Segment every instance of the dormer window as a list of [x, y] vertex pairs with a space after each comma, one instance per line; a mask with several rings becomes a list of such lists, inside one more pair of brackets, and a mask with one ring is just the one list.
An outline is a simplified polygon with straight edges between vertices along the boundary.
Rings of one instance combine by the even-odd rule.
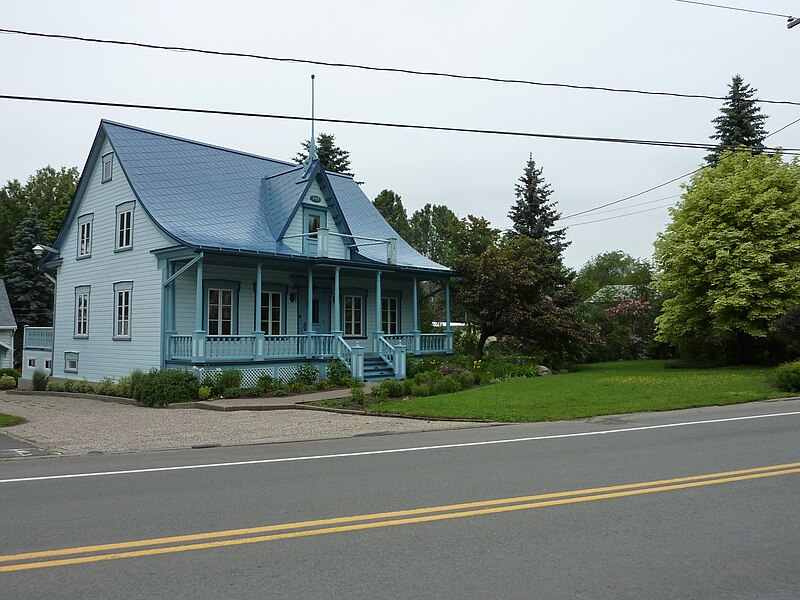
[[113, 172], [113, 153], [109, 153], [102, 157], [102, 171], [101, 184], [112, 180]]

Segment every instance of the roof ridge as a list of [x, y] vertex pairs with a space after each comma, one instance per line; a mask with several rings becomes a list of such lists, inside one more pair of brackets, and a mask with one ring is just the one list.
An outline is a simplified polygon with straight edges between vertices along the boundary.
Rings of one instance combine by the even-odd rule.
[[263, 177], [262, 179], [266, 180], [286, 175], [298, 170], [302, 168], [302, 165], [297, 165], [295, 168], [289, 169], [285, 171], [271, 175]]
[[297, 163], [290, 162], [259, 155], [209, 143], [164, 133], [135, 126], [106, 119], [101, 119], [101, 125], [108, 124], [161, 137], [215, 149], [240, 155], [294, 167], [298, 167]]

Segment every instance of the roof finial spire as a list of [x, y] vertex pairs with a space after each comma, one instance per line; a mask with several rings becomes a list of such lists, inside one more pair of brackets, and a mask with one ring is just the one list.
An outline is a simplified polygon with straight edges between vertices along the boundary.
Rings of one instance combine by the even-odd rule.
[[305, 165], [304, 176], [307, 176], [311, 169], [313, 162], [318, 159], [315, 143], [315, 132], [314, 128], [315, 124], [315, 93], [314, 84], [315, 76], [313, 73], [311, 76], [311, 135], [308, 148], [308, 155], [304, 165]]

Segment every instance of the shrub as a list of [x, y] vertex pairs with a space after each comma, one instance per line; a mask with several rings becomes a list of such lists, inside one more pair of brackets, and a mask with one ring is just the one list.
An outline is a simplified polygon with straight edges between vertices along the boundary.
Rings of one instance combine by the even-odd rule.
[[32, 389], [35, 391], [41, 391], [46, 389], [46, 387], [48, 376], [44, 370], [40, 369], [35, 369], [32, 378]]
[[134, 398], [136, 389], [139, 384], [145, 376], [145, 372], [140, 369], [136, 368], [131, 373], [129, 380], [129, 389], [126, 395], [127, 397]]
[[116, 395], [122, 397], [132, 397], [132, 380], [131, 376], [124, 376], [119, 378], [119, 380], [116, 386]]
[[452, 375], [469, 376], [471, 372], [457, 364], [453, 363], [446, 363], [441, 365], [437, 366], [435, 370], [445, 375]]
[[390, 397], [388, 391], [385, 387], [377, 386], [371, 390], [371, 399], [376, 402], [380, 402], [381, 401], [386, 400]]
[[348, 368], [342, 361], [337, 359], [328, 362], [326, 368], [326, 376], [327, 380], [336, 385], [348, 385], [351, 378], [351, 374]]
[[319, 379], [319, 370], [314, 364], [304, 364], [297, 367], [289, 383], [298, 383], [304, 385], [314, 385]]
[[264, 374], [259, 377], [257, 381], [256, 388], [268, 393], [277, 388], [279, 383], [278, 380], [273, 379], [270, 375]]
[[48, 381], [46, 385], [46, 390], [56, 392], [64, 392], [64, 387], [62, 383], [53, 381]]
[[13, 377], [9, 375], [2, 375], [0, 378], [0, 390], [6, 390], [13, 389], [17, 387], [17, 380]]
[[304, 384], [294, 380], [292, 380], [287, 383], [285, 387], [285, 391], [290, 394], [295, 394], [305, 390], [307, 388]]
[[11, 368], [0, 368], [0, 376], [8, 376], [12, 377], [16, 380], [21, 377], [21, 371]]
[[224, 394], [231, 388], [240, 388], [242, 380], [242, 372], [237, 369], [227, 369], [219, 372], [216, 382], [217, 389], [222, 389]]
[[397, 380], [389, 379], [382, 382], [379, 387], [385, 389], [388, 396], [394, 398], [401, 397], [407, 394], [409, 392], [406, 392], [404, 382]]
[[199, 386], [198, 393], [198, 398], [202, 401], [208, 400], [211, 395], [212, 389], [208, 386]]
[[431, 396], [430, 384], [422, 384], [412, 384], [411, 389], [411, 393], [415, 396], [420, 397]]
[[76, 391], [75, 388], [77, 382], [76, 380], [67, 378], [63, 382], [63, 391], [66, 392], [71, 392]]
[[229, 387], [224, 390], [222, 396], [224, 398], [230, 399], [233, 398], [240, 398], [240, 387]]
[[152, 369], [141, 378], [134, 390], [134, 399], [140, 403], [152, 406], [163, 406], [171, 403], [188, 402], [196, 400], [198, 392], [198, 381], [194, 374], [188, 371], [178, 370], [168, 370], [160, 371], [156, 369]]
[[95, 389], [96, 393], [101, 395], [116, 396], [118, 395], [119, 389], [117, 383], [111, 378], [105, 377], [97, 384]]
[[274, 391], [273, 395], [276, 397], [283, 397], [287, 395], [286, 391], [283, 389], [278, 389]]
[[351, 385], [351, 393], [352, 401], [357, 404], [361, 405], [362, 407], [366, 407], [366, 396], [364, 390], [364, 386], [363, 382], [359, 381], [354, 381]]
[[328, 380], [320, 380], [315, 383], [313, 387], [317, 390], [321, 390], [319, 391], [325, 390], [329, 388], [331, 384]]
[[91, 394], [95, 392], [94, 386], [90, 383], [85, 378], [74, 383], [73, 388], [74, 392]]
[[800, 360], [779, 365], [776, 370], [776, 385], [780, 390], [790, 392], [796, 392], [800, 391]]

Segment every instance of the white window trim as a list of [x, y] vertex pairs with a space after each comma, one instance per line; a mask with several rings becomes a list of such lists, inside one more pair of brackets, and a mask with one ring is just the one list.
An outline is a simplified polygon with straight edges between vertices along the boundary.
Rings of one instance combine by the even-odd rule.
[[74, 314], [74, 323], [73, 338], [87, 339], [89, 336], [90, 304], [91, 286], [84, 286], [75, 287]]
[[[345, 294], [342, 298], [342, 305], [344, 313], [343, 317], [344, 335], [351, 337], [364, 337], [364, 323], [365, 319], [364, 308], [364, 297], [360, 295]], [[356, 309], [355, 304], [356, 299], [358, 304], [359, 321], [355, 320]], [[348, 312], [347, 303], [348, 298], [352, 300], [351, 308]], [[349, 332], [347, 326], [350, 325]]]
[[105, 183], [111, 181], [113, 177], [113, 157], [114, 157], [113, 153], [108, 153], [102, 157], [101, 162], [101, 183]]
[[[112, 340], [127, 340], [131, 340], [132, 313], [132, 293], [133, 281], [123, 281], [121, 282], [115, 282], [113, 286], [114, 296], [114, 300], [113, 304], [114, 312], [112, 321], [113, 325]], [[121, 308], [125, 308], [122, 315], [120, 313]]]
[[[267, 335], [283, 335], [284, 325], [284, 296], [281, 292], [272, 290], [262, 290], [261, 307], [262, 315], [259, 315], [259, 323], [261, 330]], [[275, 307], [273, 301], [277, 295], [278, 301], [279, 316], [277, 323], [277, 332], [273, 326], [276, 323], [272, 317], [272, 312]], [[266, 310], [267, 319], [265, 321], [262, 317]], [[265, 296], [267, 301], [265, 303]]]
[[132, 249], [133, 245], [134, 210], [135, 202], [127, 202], [116, 206], [116, 213], [115, 244], [115, 251], [122, 251]]
[[[72, 351], [65, 351], [64, 356], [65, 363], [64, 370], [65, 373], [78, 373], [79, 359], [79, 353]], [[74, 361], [75, 365], [74, 368], [70, 366], [70, 362]]]
[[[207, 331], [209, 335], [218, 335], [222, 336], [229, 335], [234, 335], [235, 328], [234, 323], [235, 314], [234, 316], [235, 293], [233, 289], [222, 287], [207, 287], [206, 292], [207, 317], [206, 321]], [[222, 333], [223, 329], [223, 324], [229, 320], [222, 318], [222, 307], [224, 306], [222, 299], [224, 291], [230, 293], [230, 333]], [[217, 318], [213, 321], [211, 317], [211, 291], [217, 291], [219, 300], [217, 304], [218, 307]], [[216, 333], [211, 333], [211, 322], [215, 323], [217, 331]]]
[[77, 259], [85, 259], [91, 257], [92, 251], [93, 223], [93, 213], [78, 217], [77, 254]]

